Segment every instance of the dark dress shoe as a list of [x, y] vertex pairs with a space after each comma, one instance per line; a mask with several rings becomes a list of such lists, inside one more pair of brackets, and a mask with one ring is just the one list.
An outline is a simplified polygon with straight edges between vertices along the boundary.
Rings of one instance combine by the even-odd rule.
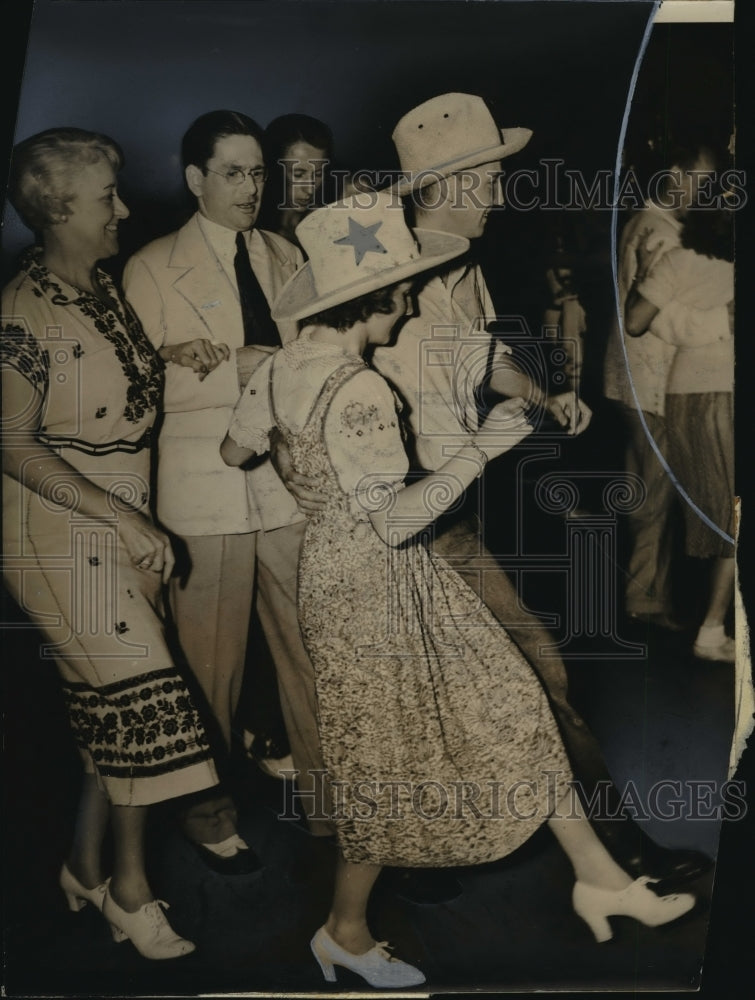
[[634, 877], [646, 875], [659, 879], [662, 883], [676, 884], [697, 879], [711, 869], [714, 863], [712, 859], [701, 852], [690, 849], [671, 849], [662, 847], [647, 838], [649, 845], [644, 843], [637, 853], [626, 858], [616, 859], [627, 872]]
[[462, 885], [449, 869], [425, 869], [385, 868], [382, 877], [386, 885], [400, 897], [410, 902], [427, 905], [435, 905], [451, 901], [461, 895], [463, 891]]
[[230, 876], [248, 875], [260, 870], [263, 866], [256, 854], [250, 848], [238, 850], [236, 854], [226, 857], [219, 855], [200, 844], [190, 841], [198, 856], [207, 867], [221, 875]]
[[618, 790], [610, 783], [606, 786], [607, 796], [606, 806], [610, 814], [614, 811], [619, 814], [610, 819], [599, 815], [591, 816], [592, 826], [617, 864], [635, 879], [644, 875], [672, 884], [696, 879], [712, 868], [714, 860], [698, 850], [665, 848], [652, 839], [632, 816], [622, 812], [618, 804]]

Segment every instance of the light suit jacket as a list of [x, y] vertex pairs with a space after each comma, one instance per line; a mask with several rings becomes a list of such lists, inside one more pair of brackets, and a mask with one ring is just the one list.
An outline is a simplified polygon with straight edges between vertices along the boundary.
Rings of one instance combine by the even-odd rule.
[[[248, 473], [225, 465], [218, 452], [240, 393], [235, 351], [244, 345], [243, 324], [237, 294], [207, 242], [195, 215], [184, 227], [145, 246], [128, 261], [123, 280], [125, 293], [155, 348], [201, 338], [228, 345], [232, 355], [201, 381], [189, 367], [167, 364], [164, 404], [165, 414], [159, 440], [157, 484], [157, 514], [163, 525], [182, 536], [237, 534], [264, 529], [269, 530], [303, 519], [295, 502], [280, 481], [268, 459]], [[275, 233], [252, 231], [252, 266], [269, 303], [302, 262], [301, 251]], [[297, 332], [295, 323], [278, 323], [282, 343], [296, 338]], [[261, 361], [270, 349], [259, 348]]]

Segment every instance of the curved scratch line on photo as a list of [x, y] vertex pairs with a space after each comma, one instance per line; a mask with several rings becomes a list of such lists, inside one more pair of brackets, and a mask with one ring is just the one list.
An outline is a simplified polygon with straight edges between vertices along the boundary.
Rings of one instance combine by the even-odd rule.
[[624, 333], [624, 318], [619, 298], [618, 277], [617, 231], [618, 215], [618, 196], [621, 171], [621, 163], [630, 110], [642, 61], [647, 47], [657, 11], [661, 5], [662, 0], [655, 0], [640, 47], [631, 79], [618, 142], [611, 221], [611, 264], [615, 303], [619, 326], [621, 348], [633, 399], [644, 432], [653, 450], [677, 491], [701, 519], [706, 524], [723, 539], [733, 545], [735, 540], [710, 519], [694, 502], [681, 485], [658, 446], [647, 425], [643, 411], [640, 405], [629, 362]]

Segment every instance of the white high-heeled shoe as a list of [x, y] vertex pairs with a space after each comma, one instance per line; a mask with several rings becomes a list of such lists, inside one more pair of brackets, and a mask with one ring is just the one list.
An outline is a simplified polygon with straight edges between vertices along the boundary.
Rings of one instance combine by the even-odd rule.
[[691, 894], [673, 894], [658, 896], [647, 887], [648, 883], [660, 881], [643, 875], [622, 891], [610, 891], [577, 881], [574, 886], [572, 899], [574, 911], [588, 924], [597, 942], [603, 942], [612, 939], [613, 933], [607, 917], [612, 916], [629, 916], [648, 926], [654, 927], [673, 921], [693, 908], [697, 899]]
[[168, 908], [168, 904], [161, 900], [153, 900], [132, 913], [123, 910], [113, 899], [108, 890], [105, 895], [103, 914], [110, 924], [114, 941], [119, 943], [129, 938], [142, 956], [154, 960], [177, 958], [194, 951], [196, 946], [192, 942], [182, 938], [172, 929], [165, 916], [162, 908]]
[[316, 933], [311, 942], [311, 949], [320, 967], [327, 982], [336, 982], [335, 964], [349, 969], [360, 975], [372, 986], [380, 988], [399, 987], [418, 985], [425, 982], [425, 977], [418, 969], [391, 956], [386, 949], [387, 942], [380, 942], [367, 952], [360, 955], [353, 954], [340, 947], [330, 936], [323, 925]]
[[66, 897], [71, 912], [78, 912], [89, 902], [101, 912], [109, 879], [91, 889], [85, 888], [71, 872], [65, 862], [60, 870], [59, 884]]

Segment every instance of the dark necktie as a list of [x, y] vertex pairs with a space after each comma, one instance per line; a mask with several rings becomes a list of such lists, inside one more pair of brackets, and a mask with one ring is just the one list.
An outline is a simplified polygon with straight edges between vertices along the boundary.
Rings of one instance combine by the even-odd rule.
[[236, 253], [234, 259], [234, 265], [239, 294], [244, 330], [244, 345], [258, 345], [279, 347], [281, 343], [280, 336], [276, 325], [271, 318], [269, 305], [251, 265], [243, 232], [236, 232]]

